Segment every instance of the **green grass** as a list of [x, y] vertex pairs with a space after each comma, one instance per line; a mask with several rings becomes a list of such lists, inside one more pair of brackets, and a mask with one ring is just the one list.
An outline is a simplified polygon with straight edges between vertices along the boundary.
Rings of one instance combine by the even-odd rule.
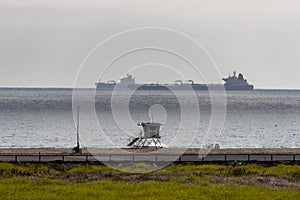
[[[271, 167], [266, 167], [258, 165], [249, 165], [233, 167], [218, 165], [176, 165], [170, 166], [158, 171], [144, 174], [132, 174], [116, 170], [105, 166], [89, 165], [61, 165], [57, 164], [47, 165], [17, 165], [0, 163], [0, 195], [1, 199], [96, 199], [201, 199], [300, 199], [300, 193], [299, 189], [300, 181], [300, 166], [279, 165]], [[138, 170], [150, 169], [152, 166], [142, 163], [135, 166]]]
[[74, 167], [68, 170], [69, 173], [93, 173], [102, 172], [113, 173], [117, 173], [117, 171], [113, 169], [106, 166], [102, 166], [88, 165], [79, 165], [81, 166]]
[[[266, 167], [259, 165], [247, 165], [234, 167], [219, 165], [172, 165], [161, 170], [157, 172], [146, 173], [151, 175], [156, 174], [168, 175], [185, 176], [191, 174], [199, 176], [207, 175], [232, 176], [258, 175], [265, 176], [287, 177], [290, 178], [300, 179], [300, 166], [296, 165], [279, 165], [270, 167]], [[14, 175], [29, 176], [34, 174], [42, 176], [45, 175], [61, 173], [62, 174], [77, 174], [96, 173], [119, 174], [130, 174], [125, 172], [119, 171], [112, 168], [106, 166], [88, 165], [78, 165], [72, 166], [56, 164], [48, 165], [17, 165], [5, 163], [0, 163], [0, 175]], [[155, 169], [154, 167], [143, 163], [140, 163], [133, 167], [140, 170], [140, 172], [147, 171], [150, 169]], [[127, 171], [125, 166], [122, 170]]]
[[248, 165], [233, 167], [218, 165], [200, 165], [196, 166], [192, 165], [180, 166], [175, 166], [175, 165], [166, 168], [161, 172], [165, 174], [176, 175], [174, 174], [181, 175], [195, 174], [200, 175], [208, 175], [231, 176], [240, 176], [253, 175], [268, 176], [283, 177], [300, 179], [300, 166], [277, 165], [272, 167], [266, 167], [259, 165]]
[[0, 193], [3, 199], [58, 199], [125, 199], [192, 199], [299, 199], [300, 195], [300, 191], [274, 190], [263, 188], [259, 188], [252, 186], [244, 186], [240, 187], [216, 185], [212, 186], [190, 185], [171, 182], [154, 182], [132, 183], [124, 181], [113, 181], [109, 180], [103, 181], [98, 181], [90, 183], [82, 183], [78, 184], [56, 180], [31, 180], [24, 178], [13, 178], [0, 180]]

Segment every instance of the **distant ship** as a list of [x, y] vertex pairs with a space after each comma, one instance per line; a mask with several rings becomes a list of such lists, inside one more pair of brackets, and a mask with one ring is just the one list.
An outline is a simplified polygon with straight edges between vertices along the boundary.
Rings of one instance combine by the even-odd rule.
[[249, 84], [246, 79], [245, 80], [241, 72], [237, 77], [236, 75], [236, 71], [234, 71], [233, 74], [233, 76], [230, 76], [230, 73], [229, 76], [227, 78], [223, 78], [221, 79], [225, 82], [224, 86], [225, 90], [253, 90], [254, 88], [254, 86]]
[[241, 73], [237, 77], [235, 70], [232, 76], [230, 75], [226, 78], [221, 79], [226, 83], [224, 84], [204, 84], [196, 83], [192, 80], [187, 80], [185, 83], [181, 80], [177, 80], [172, 84], [161, 84], [157, 83], [145, 84], [139, 84], [135, 83], [135, 79], [132, 75], [128, 74], [124, 77], [122, 77], [118, 83], [113, 80], [107, 82], [103, 82], [99, 81], [100, 82], [95, 83], [98, 91], [107, 91], [120, 90], [124, 91], [129, 90], [190, 90], [192, 89], [196, 91], [219, 90], [225, 89], [226, 90], [253, 90], [254, 86], [249, 84], [246, 80]]

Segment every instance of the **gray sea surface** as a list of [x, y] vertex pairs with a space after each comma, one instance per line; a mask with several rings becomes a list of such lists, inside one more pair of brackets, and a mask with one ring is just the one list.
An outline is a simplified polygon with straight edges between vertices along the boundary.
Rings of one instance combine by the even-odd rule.
[[[200, 91], [193, 94], [182, 91], [179, 95], [166, 91], [138, 91], [130, 95], [129, 102], [126, 102], [128, 94], [122, 92], [113, 96], [111, 92], [96, 92], [93, 100], [86, 98], [95, 92], [91, 90], [79, 90], [75, 93], [82, 103], [80, 109], [80, 144], [84, 147], [100, 147], [104, 148], [115, 147], [126, 147], [130, 140], [140, 134], [141, 129], [136, 124], [142, 121], [151, 121], [152, 116], [154, 121], [163, 124], [161, 131], [161, 141], [171, 147], [202, 147], [211, 144], [219, 144], [221, 148], [300, 148], [300, 90], [270, 90], [238, 91], [226, 92], [226, 96], [215, 94], [221, 99], [226, 101], [225, 113], [224, 117], [212, 112], [214, 105], [217, 110], [224, 108], [216, 101], [212, 101], [210, 92]], [[51, 89], [1, 88], [0, 93], [0, 148], [22, 148], [58, 147], [67, 148], [76, 146], [76, 110], [72, 110], [72, 89]], [[215, 116], [219, 121], [215, 124], [210, 122]], [[93, 112], [85, 107], [94, 108]]]

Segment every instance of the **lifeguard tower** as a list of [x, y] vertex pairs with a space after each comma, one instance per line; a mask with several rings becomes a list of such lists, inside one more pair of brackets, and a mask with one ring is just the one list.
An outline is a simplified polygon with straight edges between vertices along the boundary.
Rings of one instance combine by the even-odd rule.
[[163, 144], [160, 141], [160, 134], [159, 136], [160, 126], [163, 124], [151, 122], [142, 122], [138, 124], [138, 126], [142, 126], [143, 130], [143, 131], [140, 136], [133, 139], [127, 146], [129, 146], [133, 148], [142, 148], [151, 147], [162, 148], [167, 146]]

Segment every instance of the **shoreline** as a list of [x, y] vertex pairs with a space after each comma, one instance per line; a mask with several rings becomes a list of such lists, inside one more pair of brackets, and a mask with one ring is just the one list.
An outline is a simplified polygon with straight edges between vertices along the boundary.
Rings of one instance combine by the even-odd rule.
[[[135, 153], [146, 153], [150, 152], [171, 153], [176, 153], [195, 154], [199, 154], [199, 152], [205, 153], [220, 154], [300, 154], [300, 148], [226, 148], [214, 149], [192, 148], [187, 149], [181, 148], [167, 148], [159, 149], [153, 148], [135, 149], [105, 148], [82, 148], [82, 153], [88, 153], [92, 152], [103, 153], [121, 153], [125, 151]], [[73, 148], [0, 148], [0, 154], [22, 154], [22, 153], [26, 154], [30, 153], [34, 154], [43, 153], [71, 153]]]

